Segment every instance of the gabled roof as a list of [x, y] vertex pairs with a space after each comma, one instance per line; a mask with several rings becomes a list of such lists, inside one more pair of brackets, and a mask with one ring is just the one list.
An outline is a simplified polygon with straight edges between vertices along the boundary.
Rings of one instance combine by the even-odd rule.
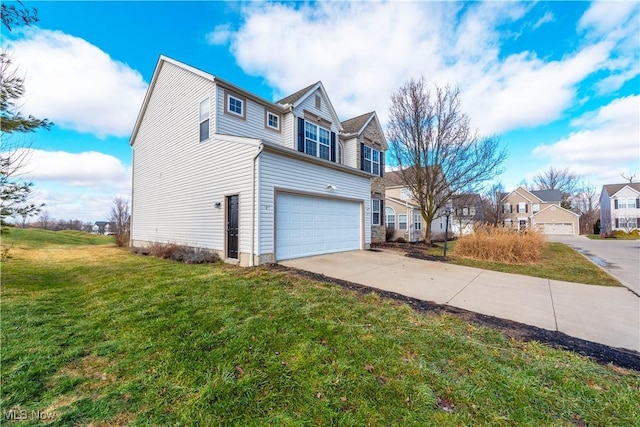
[[353, 134], [359, 134], [363, 131], [366, 126], [375, 115], [375, 112], [369, 112], [358, 116], [341, 122], [343, 128], [346, 133]]
[[562, 202], [562, 193], [558, 190], [554, 189], [550, 190], [531, 190], [530, 192], [544, 202], [549, 203], [558, 202]]
[[304, 97], [304, 95], [311, 91], [311, 89], [320, 83], [320, 81], [318, 81], [280, 100], [276, 102], [283, 105], [296, 103], [297, 101]]
[[384, 177], [385, 187], [393, 187], [406, 186], [405, 182], [402, 176], [402, 171], [391, 171], [389, 172], [385, 172]]
[[604, 185], [603, 188], [607, 193], [611, 198], [613, 196], [624, 188], [627, 187], [640, 193], [640, 183], [625, 183], [621, 184], [612, 184]]
[[562, 193], [558, 190], [528, 190], [521, 186], [516, 189], [508, 193], [500, 193], [502, 200], [506, 199], [510, 194], [517, 193], [528, 200], [533, 203], [534, 201], [522, 193], [528, 193], [533, 196], [537, 198], [540, 202], [549, 203], [557, 203], [561, 202], [562, 198]]
[[404, 205], [413, 209], [418, 209], [419, 211], [420, 207], [418, 205], [414, 204], [407, 200], [404, 200], [389, 196], [386, 196], [385, 199], [389, 200], [401, 205]]
[[576, 213], [566, 209], [558, 205], [550, 205], [532, 215], [534, 217], [539, 215], [543, 212], [550, 209], [555, 208], [556, 210], [560, 210], [571, 214], [577, 217], [580, 217], [580, 215]]

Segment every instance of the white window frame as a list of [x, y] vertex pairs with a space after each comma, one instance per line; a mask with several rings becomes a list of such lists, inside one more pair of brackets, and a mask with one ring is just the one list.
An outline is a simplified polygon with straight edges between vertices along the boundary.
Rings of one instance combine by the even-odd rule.
[[[206, 99], [200, 102], [199, 107], [199, 141], [202, 142], [208, 140], [210, 136], [210, 99], [208, 96]], [[207, 124], [206, 129], [206, 137], [203, 138], [203, 125], [206, 121]], [[203, 107], [206, 107], [206, 113], [203, 109]]]
[[534, 214], [540, 211], [540, 204], [534, 203], [532, 206], [532, 213], [534, 213]]
[[[280, 116], [269, 111], [267, 111], [266, 114], [266, 124], [265, 122], [266, 127], [273, 130], [280, 131], [280, 124], [281, 120]], [[271, 119], [274, 118], [276, 122], [275, 126], [271, 125]]]
[[[385, 224], [387, 228], [396, 230], [395, 223], [396, 225], [395, 218], [395, 209], [391, 207], [387, 206], [386, 208], [385, 206]], [[390, 216], [393, 220], [391, 223], [389, 220]]]
[[375, 175], [380, 175], [380, 151], [370, 147], [364, 144], [364, 166], [363, 164], [364, 171], [371, 173]]
[[526, 206], [526, 202], [519, 202], [517, 205], [517, 213], [526, 213], [527, 209]]
[[[503, 213], [513, 213], [512, 206], [512, 204], [510, 203], [506, 203], [504, 204], [503, 205]], [[508, 206], [508, 211], [507, 209]]]
[[419, 213], [414, 213], [413, 216], [413, 224], [414, 230], [421, 230], [421, 214]]
[[[381, 206], [381, 200], [379, 199], [373, 199], [371, 200], [372, 218], [372, 225], [376, 226], [380, 225], [381, 214], [380, 210]], [[377, 213], [377, 221], [375, 220], [376, 216], [375, 216]]]
[[476, 214], [476, 207], [474, 206], [470, 206], [469, 209], [469, 216], [475, 216]]
[[400, 199], [403, 200], [410, 200], [412, 197], [412, 193], [411, 189], [407, 188], [402, 188], [400, 191]]
[[408, 226], [408, 218], [407, 214], [399, 214], [398, 217], [398, 229], [401, 230], [407, 230]]
[[[243, 118], [245, 117], [245, 100], [233, 95], [234, 94], [228, 93], [225, 95], [227, 96], [226, 111], [227, 113]], [[232, 100], [233, 100], [240, 103], [240, 114], [236, 111], [232, 110], [232, 106], [231, 104]]]
[[[305, 120], [304, 123], [304, 152], [311, 155], [327, 160], [331, 160], [331, 131], [328, 129], [318, 125]], [[314, 143], [314, 147], [315, 153], [311, 153], [307, 150], [307, 146], [308, 142]], [[326, 132], [327, 136], [327, 140], [326, 144], [322, 142], [321, 137], [321, 131]], [[308, 128], [312, 128], [311, 127], [315, 128], [315, 138], [312, 138], [311, 132], [308, 132]], [[327, 157], [321, 156], [321, 148], [326, 148]]]

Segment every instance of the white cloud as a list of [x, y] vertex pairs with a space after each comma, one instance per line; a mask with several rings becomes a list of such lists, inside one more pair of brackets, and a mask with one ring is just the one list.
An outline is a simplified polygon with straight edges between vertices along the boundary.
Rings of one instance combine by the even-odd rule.
[[604, 1], [594, 1], [581, 18], [579, 22], [579, 28], [593, 31], [594, 36], [598, 36], [610, 34], [625, 30], [623, 27], [630, 21], [632, 17], [638, 13], [638, 3], [631, 1], [618, 1], [614, 2]]
[[206, 37], [208, 42], [215, 45], [224, 45], [230, 40], [232, 35], [231, 28], [228, 24], [223, 24], [216, 26], [212, 32], [208, 33]]
[[640, 94], [616, 99], [610, 103], [571, 122], [572, 126], [581, 128], [566, 137], [551, 144], [543, 144], [536, 147], [533, 152], [534, 156], [550, 158], [552, 164], [558, 167], [568, 167], [578, 174], [598, 179], [602, 182], [620, 181], [618, 171], [638, 168], [638, 155], [640, 136], [640, 117], [637, 112], [640, 104]]
[[26, 161], [21, 172], [26, 176], [35, 181], [48, 181], [75, 187], [101, 188], [101, 187], [121, 190], [129, 188], [131, 183], [131, 168], [123, 164], [120, 160], [113, 156], [94, 151], [75, 153], [60, 151], [50, 151], [31, 149], [24, 157]]
[[[539, 58], [534, 52], [522, 52], [503, 57], [500, 50], [503, 33], [498, 29], [520, 21], [534, 5], [528, 4], [490, 2], [480, 3], [432, 2], [386, 3], [352, 2], [321, 2], [312, 6], [263, 3], [245, 8], [245, 21], [236, 32], [223, 28], [216, 28], [210, 38], [222, 43], [227, 39], [239, 64], [246, 72], [261, 76], [284, 97], [317, 80], [322, 80], [338, 112], [344, 119], [375, 109], [385, 123], [391, 93], [410, 78], [424, 75], [428, 80], [441, 85], [446, 83], [459, 84], [462, 94], [463, 108], [471, 117], [473, 126], [486, 133], [500, 133], [520, 127], [544, 124], [559, 118], [565, 110], [575, 102], [576, 86], [587, 77], [604, 66], [612, 45], [606, 41], [594, 42], [558, 61], [549, 62]], [[552, 19], [547, 13], [539, 22]]]
[[552, 22], [556, 19], [553, 13], [549, 11], [547, 11], [537, 22], [533, 24], [532, 28], [536, 29], [546, 23]]
[[23, 166], [20, 171], [22, 178], [34, 182], [32, 197], [33, 201], [46, 204], [45, 208], [52, 217], [59, 219], [80, 219], [84, 221], [104, 220], [109, 211], [113, 197], [117, 195], [128, 198], [131, 191], [131, 167], [122, 163], [119, 159], [110, 155], [93, 151], [76, 153], [30, 149], [25, 153]]
[[83, 39], [66, 34], [62, 32], [30, 28], [21, 33], [21, 39], [4, 41], [3, 48], [8, 50], [19, 73], [25, 76], [26, 95], [24, 99], [24, 110], [38, 117], [47, 117], [60, 127], [94, 134], [101, 138], [112, 135], [120, 137], [129, 135], [132, 129], [146, 91], [147, 86], [140, 73], [123, 63], [113, 59], [103, 51]]

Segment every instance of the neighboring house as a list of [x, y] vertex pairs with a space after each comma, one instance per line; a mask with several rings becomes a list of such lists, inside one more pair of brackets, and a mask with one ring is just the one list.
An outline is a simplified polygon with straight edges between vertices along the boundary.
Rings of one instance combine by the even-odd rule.
[[96, 234], [107, 235], [115, 234], [117, 228], [115, 222], [100, 221], [96, 221], [92, 227], [92, 233]]
[[608, 234], [616, 230], [622, 230], [628, 232], [634, 229], [640, 229], [640, 183], [625, 183], [623, 184], [611, 184], [603, 186], [600, 197], [600, 210], [601, 232]]
[[461, 236], [471, 234], [474, 229], [474, 224], [484, 222], [484, 213], [482, 207], [482, 200], [480, 194], [470, 193], [468, 194], [459, 194], [453, 196], [450, 205], [451, 212], [450, 217], [450, 230], [454, 235]]
[[375, 112], [370, 112], [342, 122], [343, 133], [340, 134], [340, 141], [338, 147], [338, 161], [351, 165], [357, 164], [360, 169], [371, 173], [376, 176], [371, 181], [371, 242], [385, 242], [385, 227], [382, 215], [385, 197], [385, 183], [384, 179], [385, 153], [388, 147], [382, 128]]
[[528, 190], [519, 186], [516, 190], [502, 195], [501, 201], [503, 222], [505, 226], [513, 227], [519, 230], [534, 228], [540, 230], [545, 234], [575, 235], [579, 234], [579, 215], [560, 206], [562, 195], [559, 190]]
[[[388, 231], [387, 233], [390, 240], [394, 240], [402, 238], [409, 242], [417, 242], [424, 239], [426, 227], [426, 224], [420, 211], [420, 206], [413, 197], [411, 190], [405, 183], [400, 171], [394, 171], [385, 173], [385, 193], [384, 222]], [[439, 214], [431, 223], [431, 236], [437, 236], [445, 233], [446, 219], [444, 214]], [[449, 221], [449, 230], [453, 235], [453, 231], [450, 216]]]
[[217, 77], [167, 57], [160, 56], [130, 140], [133, 153], [133, 174], [131, 244], [137, 246], [168, 242], [213, 249], [225, 260], [247, 266], [312, 255], [369, 248], [371, 240], [371, 211], [372, 177], [382, 174], [383, 165], [364, 167], [360, 162], [361, 142], [373, 149], [379, 147], [378, 158], [383, 159], [384, 139], [368, 139], [369, 126], [380, 127], [374, 114], [356, 131], [345, 131], [321, 82], [309, 86], [277, 102], [265, 100]]

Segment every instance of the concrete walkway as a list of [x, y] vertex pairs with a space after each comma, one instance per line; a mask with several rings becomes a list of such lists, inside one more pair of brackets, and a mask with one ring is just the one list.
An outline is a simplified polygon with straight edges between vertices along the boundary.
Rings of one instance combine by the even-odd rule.
[[392, 251], [354, 251], [279, 262], [283, 265], [415, 298], [453, 306], [472, 311], [564, 333], [579, 338], [615, 347], [640, 351], [640, 298], [626, 288], [586, 285], [504, 273], [409, 258], [400, 253]]

